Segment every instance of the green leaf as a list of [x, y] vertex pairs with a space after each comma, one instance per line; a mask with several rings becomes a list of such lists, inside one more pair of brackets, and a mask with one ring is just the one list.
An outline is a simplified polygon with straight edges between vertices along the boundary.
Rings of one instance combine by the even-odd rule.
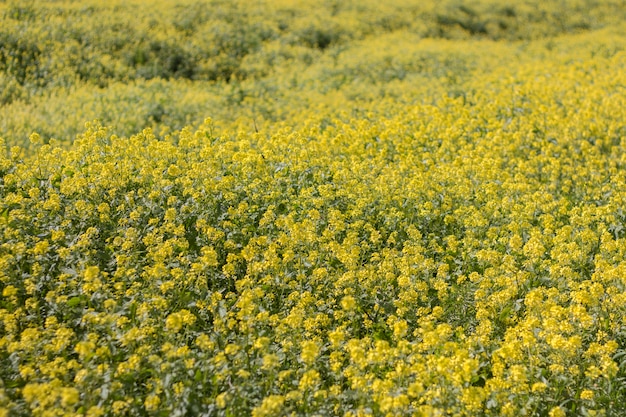
[[68, 306], [71, 307], [76, 307], [83, 303], [83, 298], [79, 296], [75, 296], [75, 297], [70, 298], [67, 303]]

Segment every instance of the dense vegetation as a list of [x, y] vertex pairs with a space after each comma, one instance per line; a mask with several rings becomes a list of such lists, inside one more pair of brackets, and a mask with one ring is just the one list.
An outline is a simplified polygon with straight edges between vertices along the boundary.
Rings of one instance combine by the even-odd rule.
[[0, 381], [0, 416], [249, 416], [314, 415], [377, 416], [619, 416], [626, 413], [626, 55], [625, 2], [584, 0], [504, 2], [356, 1], [60, 1], [0, 1]]

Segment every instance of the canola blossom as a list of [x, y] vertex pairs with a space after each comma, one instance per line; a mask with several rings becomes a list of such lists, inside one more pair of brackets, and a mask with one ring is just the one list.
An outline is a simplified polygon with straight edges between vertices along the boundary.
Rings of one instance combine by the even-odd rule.
[[[513, 6], [485, 0], [474, 6], [445, 2], [323, 2], [254, 2], [257, 16], [243, 2], [172, 2], [82, 2], [1, 2], [3, 44], [23, 55], [0, 50], [0, 75], [6, 86], [1, 102], [0, 202], [0, 416], [52, 416], [620, 416], [626, 413], [626, 32], [618, 25], [620, 1], [566, 1], [573, 13], [560, 17], [557, 2], [522, 2]], [[76, 17], [66, 55], [61, 52], [61, 22]], [[114, 25], [142, 34], [133, 45]], [[169, 61], [178, 42], [186, 47], [175, 64]], [[88, 25], [100, 10], [103, 33]]]

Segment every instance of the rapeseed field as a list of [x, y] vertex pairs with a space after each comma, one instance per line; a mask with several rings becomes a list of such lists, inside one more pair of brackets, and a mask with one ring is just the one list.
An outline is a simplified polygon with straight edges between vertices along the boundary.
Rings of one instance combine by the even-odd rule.
[[427, 1], [407, 0], [231, 0], [77, 1], [3, 0], [0, 9], [0, 416], [226, 416], [550, 416], [626, 416], [626, 3], [622, 0]]

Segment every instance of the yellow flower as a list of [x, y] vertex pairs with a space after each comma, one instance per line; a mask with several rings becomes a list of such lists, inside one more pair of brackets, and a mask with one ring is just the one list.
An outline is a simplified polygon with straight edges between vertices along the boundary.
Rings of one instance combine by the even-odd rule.
[[85, 281], [90, 282], [95, 280], [98, 276], [100, 271], [98, 266], [90, 266], [85, 269], [84, 276]]
[[275, 368], [279, 365], [279, 358], [277, 355], [273, 354], [268, 354], [263, 356], [262, 361], [262, 369], [267, 370], [271, 370]]
[[202, 255], [201, 259], [204, 265], [210, 267], [214, 267], [218, 266], [218, 262], [217, 253], [213, 247], [210, 247], [206, 246], [201, 249], [201, 253]]
[[264, 398], [261, 404], [252, 410], [252, 417], [271, 417], [279, 415], [283, 406], [285, 401], [285, 397], [278, 395], [271, 395]]
[[305, 364], [310, 365], [314, 363], [319, 353], [319, 348], [317, 344], [313, 341], [304, 341], [301, 346], [302, 350], [301, 351], [301, 359]]
[[174, 332], [178, 332], [185, 326], [193, 325], [196, 321], [196, 317], [192, 313], [185, 309], [170, 314], [166, 319], [165, 324], [167, 329]]
[[38, 199], [40, 197], [41, 191], [39, 188], [34, 187], [30, 189], [29, 189], [28, 193], [30, 198], [34, 199]]
[[68, 387], [64, 387], [61, 391], [61, 402], [64, 407], [68, 407], [78, 403], [80, 394], [76, 388]]
[[309, 389], [313, 388], [319, 384], [320, 380], [320, 376], [318, 370], [310, 370], [305, 372], [299, 382], [299, 388], [301, 391], [305, 391]]
[[549, 417], [566, 417], [566, 413], [565, 412], [561, 407], [557, 406], [558, 407], [553, 407], [549, 412]]
[[407, 334], [408, 326], [407, 322], [404, 320], [396, 320], [393, 325], [393, 329], [394, 337], [398, 339], [402, 338]]
[[82, 358], [88, 357], [94, 354], [96, 346], [94, 342], [92, 341], [81, 341], [77, 343], [76, 343], [74, 351], [79, 354]]
[[8, 285], [3, 289], [2, 294], [2, 296], [5, 297], [11, 297], [17, 295], [18, 291], [18, 289], [12, 285]]
[[341, 301], [341, 306], [344, 310], [349, 311], [351, 311], [355, 309], [356, 305], [356, 301], [354, 297], [349, 295], [344, 297], [343, 297]]
[[594, 397], [594, 392], [590, 390], [583, 390], [580, 394], [580, 398], [584, 400], [592, 400]]
[[92, 406], [87, 410], [86, 415], [88, 417], [100, 417], [104, 415], [105, 414], [105, 410], [101, 407], [97, 406]]
[[341, 329], [336, 329], [334, 330], [329, 332], [328, 335], [329, 339], [331, 343], [332, 347], [336, 348], [340, 346], [341, 342], [343, 342], [345, 338], [345, 334], [343, 330]]
[[227, 403], [228, 394], [226, 392], [219, 394], [216, 398], [216, 403], [217, 407], [222, 409], [226, 407]]
[[166, 329], [173, 332], [177, 332], [181, 330], [184, 324], [181, 316], [177, 313], [173, 313], [167, 316], [165, 323], [166, 325]]
[[214, 348], [214, 344], [206, 334], [202, 334], [197, 337], [195, 342], [198, 347], [203, 350], [210, 350]]
[[531, 390], [533, 392], [538, 392], [540, 393], [546, 390], [547, 388], [546, 384], [542, 382], [537, 382], [532, 385]]
[[158, 395], [153, 394], [149, 394], [144, 401], [144, 405], [147, 411], [154, 411], [158, 410], [161, 401]]
[[41, 137], [38, 133], [32, 133], [29, 138], [31, 144], [39, 145], [43, 143], [43, 141]]
[[115, 415], [119, 415], [123, 414], [128, 407], [129, 405], [126, 401], [122, 401], [118, 400], [113, 402], [112, 406], [112, 410]]
[[182, 171], [177, 165], [171, 164], [167, 170], [168, 175], [175, 177], [181, 175]]

